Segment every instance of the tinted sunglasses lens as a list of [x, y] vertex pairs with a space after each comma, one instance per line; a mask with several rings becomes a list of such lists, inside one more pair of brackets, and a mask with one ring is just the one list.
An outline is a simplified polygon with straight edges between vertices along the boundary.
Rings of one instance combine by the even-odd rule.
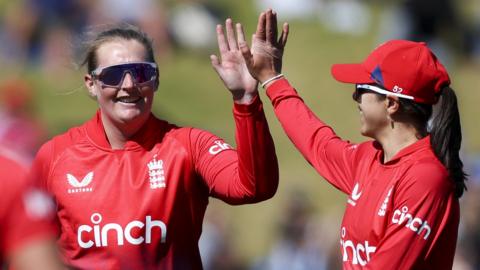
[[103, 69], [98, 77], [104, 85], [113, 86], [117, 86], [120, 84], [125, 73], [129, 73], [132, 77], [136, 83], [143, 83], [148, 82], [156, 78], [157, 74], [156, 68], [149, 64], [145, 63], [136, 63], [132, 64], [126, 64], [108, 67]]
[[108, 67], [102, 70], [102, 72], [98, 75], [99, 79], [103, 84], [111, 86], [115, 86], [119, 85], [122, 79], [124, 74], [125, 68], [124, 68], [120, 66], [111, 66], [113, 67]]
[[352, 95], [353, 100], [357, 102], [360, 102], [361, 95], [363, 91], [362, 90], [364, 89], [356, 88]]
[[129, 70], [130, 72], [134, 78], [136, 83], [143, 83], [151, 81], [156, 78], [157, 72], [155, 68], [148, 64], [137, 64], [130, 69]]
[[368, 89], [360, 88], [356, 88], [355, 92], [353, 94], [352, 98], [356, 101], [360, 103], [361, 102], [361, 98], [363, 94], [368, 93], [375, 93], [375, 94], [377, 93]]

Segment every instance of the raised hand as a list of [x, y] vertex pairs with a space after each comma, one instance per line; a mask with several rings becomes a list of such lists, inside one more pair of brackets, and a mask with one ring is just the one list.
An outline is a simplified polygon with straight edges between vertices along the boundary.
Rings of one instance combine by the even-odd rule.
[[263, 82], [281, 73], [283, 50], [286, 44], [289, 31], [289, 27], [288, 23], [284, 23], [281, 35], [278, 38], [277, 23], [277, 17], [275, 12], [269, 9], [265, 12], [262, 12], [259, 17], [256, 32], [253, 37], [251, 51], [244, 39], [239, 42], [239, 46], [248, 68], [252, 76], [261, 82]]
[[216, 31], [217, 35], [218, 45], [220, 53], [220, 59], [215, 55], [210, 56], [212, 65], [226, 86], [231, 92], [235, 102], [243, 104], [250, 103], [253, 98], [257, 95], [257, 87], [258, 83], [250, 74], [238, 45], [240, 41], [246, 42], [241, 24], [236, 24], [236, 28], [237, 38], [235, 38], [232, 19], [227, 19], [225, 23], [227, 37], [225, 37], [222, 25], [217, 25]]

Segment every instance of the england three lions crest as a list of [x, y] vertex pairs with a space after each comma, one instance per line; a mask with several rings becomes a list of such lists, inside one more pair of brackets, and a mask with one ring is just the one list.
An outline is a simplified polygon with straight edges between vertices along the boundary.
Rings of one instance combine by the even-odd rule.
[[163, 160], [158, 160], [157, 162], [156, 156], [158, 155], [154, 155], [153, 159], [147, 164], [148, 168], [150, 187], [152, 189], [164, 188], [166, 187], [165, 174], [163, 164]]

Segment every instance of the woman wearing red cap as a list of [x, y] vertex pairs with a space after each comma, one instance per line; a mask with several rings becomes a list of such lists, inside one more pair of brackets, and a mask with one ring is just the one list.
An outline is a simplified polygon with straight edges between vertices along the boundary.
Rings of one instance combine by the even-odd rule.
[[[281, 74], [282, 54], [288, 32], [288, 24], [283, 25], [282, 35], [277, 39], [276, 14], [270, 10], [260, 16], [251, 52], [244, 41], [239, 43], [251, 75], [261, 82], [273, 104], [276, 115], [290, 139], [313, 167], [330, 183], [349, 196], [341, 228], [341, 249], [344, 269], [451, 269], [455, 250], [459, 220], [459, 207], [458, 198], [464, 193], [466, 176], [459, 155], [461, 140], [460, 121], [455, 94], [449, 86], [450, 81], [446, 70], [424, 43], [399, 40], [390, 41], [379, 46], [360, 64], [333, 65], [332, 74], [339, 81], [357, 84], [353, 97], [360, 110], [362, 134], [375, 140], [357, 144], [342, 140], [306, 106], [296, 91]], [[434, 103], [438, 108], [438, 113], [429, 124]]]

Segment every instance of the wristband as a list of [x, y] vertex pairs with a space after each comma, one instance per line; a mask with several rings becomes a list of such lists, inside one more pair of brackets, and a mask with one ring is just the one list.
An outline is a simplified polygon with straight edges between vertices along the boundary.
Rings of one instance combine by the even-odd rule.
[[262, 88], [265, 88], [265, 84], [266, 85], [271, 82], [277, 79], [284, 77], [284, 75], [283, 74], [279, 74], [271, 78], [266, 80], [266, 81], [261, 84]]

